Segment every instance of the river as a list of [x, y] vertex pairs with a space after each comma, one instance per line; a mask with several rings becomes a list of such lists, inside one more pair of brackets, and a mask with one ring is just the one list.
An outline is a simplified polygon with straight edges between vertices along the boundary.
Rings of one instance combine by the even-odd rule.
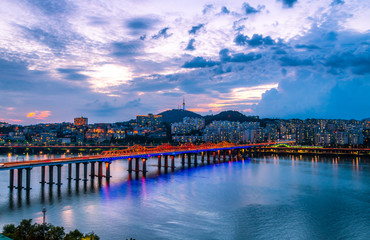
[[[18, 224], [22, 219], [33, 218], [35, 222], [42, 223], [42, 207], [47, 208], [46, 221], [55, 225], [64, 226], [67, 231], [77, 228], [84, 233], [93, 231], [104, 240], [133, 238], [137, 240], [144, 239], [370, 239], [370, 162], [360, 158], [291, 156], [282, 157], [270, 156], [264, 156], [236, 162], [214, 164], [187, 169], [178, 168], [175, 172], [158, 175], [156, 171], [155, 160], [149, 160], [148, 165], [149, 174], [146, 178], [128, 179], [127, 162], [123, 160], [113, 162], [111, 166], [111, 182], [88, 181], [86, 185], [81, 181], [77, 184], [73, 181], [71, 185], [67, 184], [66, 175], [67, 168], [63, 167], [63, 184], [59, 190], [55, 186], [42, 188], [40, 184], [40, 168], [33, 168], [32, 173], [32, 189], [28, 195], [24, 189], [19, 195], [16, 189], [12, 193], [7, 189], [9, 178], [7, 171], [0, 171], [0, 227], [8, 223]], [[176, 163], [180, 167], [180, 159], [176, 159]], [[0, 156], [2, 160], [9, 156]], [[32, 155], [30, 159], [38, 158]]]

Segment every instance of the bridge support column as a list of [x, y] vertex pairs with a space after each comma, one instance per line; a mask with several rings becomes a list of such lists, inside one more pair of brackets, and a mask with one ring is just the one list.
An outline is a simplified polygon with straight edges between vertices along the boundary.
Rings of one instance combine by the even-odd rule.
[[9, 187], [11, 191], [15, 186], [14, 185], [14, 169], [11, 169], [9, 172]]
[[61, 177], [61, 173], [62, 165], [57, 165], [57, 185], [60, 186], [62, 185]]
[[111, 177], [110, 172], [110, 167], [111, 163], [110, 162], [106, 162], [106, 178], [108, 181]]
[[217, 156], [218, 162], [219, 164], [221, 159], [220, 151], [219, 149], [217, 152]]
[[181, 154], [181, 162], [183, 168], [185, 165], [185, 154]]
[[46, 183], [45, 178], [45, 166], [41, 166], [41, 179], [40, 183], [43, 184], [45, 184]]
[[18, 177], [17, 175], [17, 180], [18, 180], [16, 189], [21, 190], [23, 188], [22, 185], [22, 180], [23, 182], [22, 176], [23, 178], [22, 174], [22, 170], [24, 169], [18, 169], [17, 171]]
[[161, 163], [162, 163], [161, 159], [161, 155], [159, 155], [158, 158], [158, 169], [161, 169]]
[[102, 164], [103, 164], [100, 160], [98, 163], [98, 178], [102, 178], [103, 176], [103, 169]]
[[90, 177], [92, 179], [94, 179], [95, 175], [95, 162], [91, 162], [90, 165], [91, 163]]
[[187, 154], [188, 160], [188, 166], [190, 169], [191, 165], [191, 154], [189, 153]]
[[53, 168], [54, 166], [53, 165], [49, 165], [49, 180], [48, 184], [51, 186], [53, 183], [54, 185], [53, 178]]
[[148, 159], [144, 158], [142, 160], [143, 167], [142, 165], [143, 176], [145, 177], [146, 175], [146, 171], [147, 173], [146, 168], [146, 160]]
[[70, 162], [68, 165], [68, 176], [67, 178], [70, 182], [72, 179], [72, 165]]
[[174, 157], [172, 154], [171, 159], [171, 166], [172, 172], [175, 168], [175, 164]]
[[216, 152], [213, 152], [213, 162], [215, 165], [216, 161]]
[[140, 158], [135, 158], [135, 172], [138, 173], [139, 173], [140, 169], [139, 168], [139, 162]]
[[195, 153], [194, 156], [194, 165], [196, 168], [198, 164], [197, 160], [197, 157], [198, 153]]
[[165, 155], [164, 158], [165, 162], [164, 160], [164, 166], [166, 170], [169, 166], [168, 165], [168, 155]]
[[204, 153], [202, 150], [201, 155], [201, 162], [203, 166], [204, 164], [204, 159], [205, 161]]
[[132, 158], [128, 158], [128, 171], [130, 175], [132, 172]]
[[87, 176], [87, 172], [88, 162], [83, 162], [84, 176], [83, 181], [86, 181], [84, 182], [88, 181]]
[[207, 164], [210, 164], [210, 152], [208, 151], [206, 152], [207, 156]]
[[29, 190], [31, 190], [31, 186], [30, 188], [31, 182], [31, 169], [33, 168], [27, 168], [25, 169], [26, 171], [26, 188], [24, 189]]
[[79, 181], [80, 180], [79, 175], [80, 171], [79, 167], [80, 163], [76, 163], [75, 166], [76, 166], [75, 179], [77, 181]]

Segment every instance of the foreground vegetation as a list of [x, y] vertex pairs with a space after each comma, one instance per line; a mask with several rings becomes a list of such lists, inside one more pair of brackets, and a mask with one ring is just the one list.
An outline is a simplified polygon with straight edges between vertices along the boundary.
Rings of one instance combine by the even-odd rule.
[[64, 228], [65, 227], [54, 226], [51, 224], [40, 224], [36, 223], [32, 224], [32, 219], [23, 219], [17, 227], [13, 224], [8, 224], [3, 227], [3, 235], [14, 240], [97, 240], [101, 239], [95, 234], [93, 233], [84, 234], [80, 232], [80, 231], [76, 229], [66, 234]]

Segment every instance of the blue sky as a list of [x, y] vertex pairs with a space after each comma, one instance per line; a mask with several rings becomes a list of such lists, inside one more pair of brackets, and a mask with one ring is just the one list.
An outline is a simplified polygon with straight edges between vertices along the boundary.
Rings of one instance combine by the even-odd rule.
[[318, 1], [288, 0], [244, 1], [213, 1], [191, 0], [187, 1], [165, 0], [150, 1], [140, 0], [95, 1], [2, 0], [0, 6], [0, 121], [22, 124], [69, 121], [80, 115], [87, 116], [91, 122], [111, 122], [129, 120], [138, 114], [157, 113], [167, 109], [177, 108], [185, 95], [187, 108], [202, 114], [216, 113], [225, 110], [237, 110], [249, 115], [284, 118], [330, 118], [361, 119], [370, 116], [370, 18], [370, 2], [363, 0], [338, 0]]

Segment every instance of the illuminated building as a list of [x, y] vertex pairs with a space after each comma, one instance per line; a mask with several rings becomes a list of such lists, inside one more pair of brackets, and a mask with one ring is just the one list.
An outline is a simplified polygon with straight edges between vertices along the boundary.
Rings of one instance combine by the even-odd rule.
[[81, 116], [82, 117], [74, 118], [74, 125], [79, 126], [89, 125], [88, 124], [88, 118], [85, 118]]
[[147, 115], [137, 115], [136, 117], [136, 121], [139, 126], [158, 126], [162, 124], [162, 115], [157, 115], [149, 114]]

